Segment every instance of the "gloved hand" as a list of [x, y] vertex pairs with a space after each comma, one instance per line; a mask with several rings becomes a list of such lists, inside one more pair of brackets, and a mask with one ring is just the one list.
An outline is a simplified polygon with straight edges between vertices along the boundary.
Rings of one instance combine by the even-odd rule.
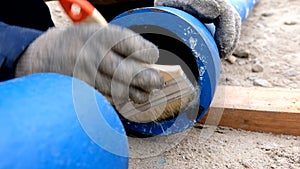
[[[49, 30], [36, 39], [26, 50], [17, 63], [16, 72], [16, 77], [39, 72], [54, 72], [63, 74], [73, 76], [82, 80], [98, 89], [101, 93], [109, 98], [113, 95], [113, 100], [121, 103], [126, 101], [130, 98], [133, 102], [142, 103], [147, 101], [150, 92], [154, 89], [158, 89], [162, 88], [163, 82], [162, 76], [156, 70], [148, 68], [140, 63], [154, 63], [158, 60], [159, 54], [157, 47], [144, 39], [139, 35], [128, 29], [112, 25], [101, 27], [95, 24], [80, 24], [64, 28], [53, 28]], [[113, 84], [113, 90], [110, 89]]]
[[154, 3], [157, 6], [167, 6], [177, 8], [182, 10], [196, 17], [201, 21], [205, 23], [214, 23], [216, 27], [216, 31], [214, 37], [215, 40], [218, 47], [219, 51], [221, 57], [226, 57], [231, 55], [237, 44], [240, 34], [241, 24], [241, 20], [239, 15], [233, 7], [226, 2], [226, 0], [155, 0]]

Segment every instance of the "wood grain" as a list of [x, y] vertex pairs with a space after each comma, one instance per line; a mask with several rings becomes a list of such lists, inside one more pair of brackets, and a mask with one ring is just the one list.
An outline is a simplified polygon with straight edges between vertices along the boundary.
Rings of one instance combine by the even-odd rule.
[[264, 132], [278, 134], [283, 134], [300, 136], [300, 89], [267, 88], [251, 87], [252, 88], [228, 86], [219, 86], [217, 90], [209, 111], [198, 123], [203, 124], [225, 126], [240, 129], [258, 132]]

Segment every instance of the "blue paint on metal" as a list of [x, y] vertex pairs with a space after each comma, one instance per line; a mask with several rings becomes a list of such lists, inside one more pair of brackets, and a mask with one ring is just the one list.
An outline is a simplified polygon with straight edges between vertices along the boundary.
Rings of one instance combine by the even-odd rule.
[[[111, 105], [107, 102], [103, 96], [90, 86], [80, 81], [67, 76], [55, 74], [46, 73], [32, 75], [0, 83], [0, 131], [1, 135], [0, 144], [0, 155], [1, 159], [0, 168], [19, 169], [49, 169], [53, 168], [57, 169], [62, 168], [70, 169], [79, 168], [105, 168], [109, 169], [114, 168], [119, 169], [128, 167], [128, 144], [126, 134], [122, 124], [117, 114]], [[75, 106], [78, 106], [90, 113], [98, 112], [106, 123], [100, 123], [98, 128], [94, 128], [97, 135], [102, 141], [100, 143], [86, 133], [86, 126], [84, 127], [78, 118]], [[75, 105], [73, 95], [74, 91], [73, 86], [75, 82], [80, 95], [87, 100], [81, 104]], [[89, 103], [95, 101], [85, 98], [85, 92], [92, 92], [99, 112]], [[106, 133], [112, 129], [120, 135], [116, 136]], [[109, 150], [115, 150], [119, 149], [118, 155]]]
[[[198, 81], [200, 93], [199, 99], [199, 103], [203, 108], [202, 112], [199, 112], [200, 116], [191, 115], [186, 112], [182, 112], [178, 117], [161, 122], [138, 123], [132, 122], [122, 118], [123, 124], [128, 128], [137, 132], [148, 135], [165, 135], [180, 132], [190, 127], [205, 114], [212, 100], [218, 80], [220, 69], [220, 62], [217, 47], [210, 32], [208, 30], [201, 22], [194, 17], [178, 9], [166, 7], [152, 7], [148, 8], [145, 8], [128, 11], [127, 13], [122, 14], [114, 19], [111, 23], [125, 27], [135, 27], [139, 26], [142, 27], [154, 25], [168, 30], [177, 36], [171, 38], [180, 38], [180, 41], [190, 48], [193, 54], [195, 59], [197, 63], [199, 74]], [[159, 33], [154, 30], [154, 33], [160, 34]], [[141, 33], [150, 33], [148, 32], [138, 32]]]
[[244, 22], [247, 17], [249, 13], [253, 8], [255, 5], [259, 0], [227, 0], [227, 2], [233, 6], [239, 14], [241, 18], [242, 22]]
[[[141, 8], [128, 11], [121, 14], [112, 20], [111, 24], [115, 24], [121, 26], [129, 28], [138, 26], [143, 27], [150, 25], [158, 26], [168, 30], [175, 34], [183, 43], [191, 49], [195, 58], [190, 58], [196, 60], [199, 72], [198, 83], [200, 92], [199, 101], [199, 105], [203, 108], [202, 112], [199, 112], [199, 117], [191, 119], [187, 112], [182, 112], [178, 117], [161, 122], [139, 123], [129, 121], [121, 117], [123, 124], [128, 128], [136, 132], [148, 135], [166, 135], [183, 131], [192, 126], [197, 121], [202, 118], [209, 107], [214, 95], [220, 74], [220, 61], [217, 48], [213, 36], [215, 29], [214, 24], [203, 24], [194, 17], [180, 10], [168, 7], [147, 7], [145, 8]], [[241, 17], [241, 20], [244, 21], [249, 13], [252, 9], [258, 0], [227, 0], [237, 11]], [[196, 46], [190, 43], [190, 39], [197, 42]], [[138, 32], [142, 34], [146, 32]]]

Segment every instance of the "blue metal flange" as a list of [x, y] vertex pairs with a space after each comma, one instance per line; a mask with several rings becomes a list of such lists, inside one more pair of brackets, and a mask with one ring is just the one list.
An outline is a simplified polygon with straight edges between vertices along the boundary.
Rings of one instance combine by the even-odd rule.
[[[190, 49], [192, 55], [188, 55], [178, 56], [188, 64], [193, 61], [195, 65], [189, 64], [197, 69], [193, 72], [197, 80], [200, 93], [198, 100], [200, 108], [197, 112], [189, 111], [191, 112], [181, 112], [177, 117], [167, 120], [159, 122], [138, 123], [130, 121], [121, 117], [124, 126], [131, 131], [146, 135], [165, 135], [180, 132], [190, 127], [203, 116], [209, 107], [213, 97], [218, 82], [220, 70], [220, 61], [217, 47], [212, 35], [205, 25], [194, 17], [187, 13], [177, 9], [166, 7], [150, 7], [146, 8], [142, 8], [128, 11], [114, 18], [110, 23], [129, 28], [139, 33], [143, 36], [143, 34], [150, 34], [154, 36], [158, 34], [162, 34], [166, 37], [172, 38], [176, 41], [180, 42]], [[166, 58], [166, 60], [172, 60], [172, 58]], [[179, 48], [176, 45], [172, 48]]]

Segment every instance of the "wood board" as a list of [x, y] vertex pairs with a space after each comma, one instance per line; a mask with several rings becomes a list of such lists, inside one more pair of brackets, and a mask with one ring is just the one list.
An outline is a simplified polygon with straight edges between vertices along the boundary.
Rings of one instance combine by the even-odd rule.
[[283, 134], [300, 136], [300, 89], [271, 88], [252, 87], [222, 86], [218, 86], [216, 93], [209, 110], [203, 118], [199, 122], [199, 124], [217, 125], [258, 132], [262, 132], [278, 134]]

